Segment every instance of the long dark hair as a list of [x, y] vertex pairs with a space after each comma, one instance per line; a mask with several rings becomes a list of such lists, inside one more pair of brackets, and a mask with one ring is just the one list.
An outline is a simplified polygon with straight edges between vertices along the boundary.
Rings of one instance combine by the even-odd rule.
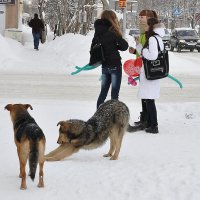
[[145, 10], [140, 11], [139, 16], [145, 16], [149, 18], [158, 18], [157, 13], [153, 10], [149, 10], [145, 9]]
[[118, 36], [122, 36], [122, 34], [120, 28], [119, 22], [117, 18], [117, 16], [115, 12], [111, 10], [104, 10], [101, 15], [101, 19], [107, 19], [112, 24], [110, 28], [110, 30], [111, 30]]
[[149, 30], [145, 32], [146, 42], [144, 46], [145, 47], [149, 46], [148, 45], [148, 42], [150, 37], [155, 35], [159, 35], [158, 34], [154, 32], [154, 25], [159, 23], [158, 19], [156, 18], [149, 18], [147, 21], [147, 25], [149, 26]]

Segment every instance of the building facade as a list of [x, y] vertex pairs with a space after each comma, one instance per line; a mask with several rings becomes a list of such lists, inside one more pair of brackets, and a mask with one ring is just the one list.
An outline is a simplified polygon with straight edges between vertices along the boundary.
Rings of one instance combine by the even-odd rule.
[[22, 42], [22, 16], [23, 0], [0, 0], [0, 34], [1, 34], [6, 37], [9, 37], [16, 40], [20, 42]]

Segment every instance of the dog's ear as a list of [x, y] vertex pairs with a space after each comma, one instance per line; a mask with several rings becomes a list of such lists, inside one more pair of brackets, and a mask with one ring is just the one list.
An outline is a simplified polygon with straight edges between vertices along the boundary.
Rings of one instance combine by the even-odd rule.
[[66, 122], [64, 121], [59, 121], [57, 124], [57, 126], [61, 125], [59, 126], [64, 126]]
[[58, 127], [59, 125], [65, 129], [65, 130], [69, 130], [70, 128], [70, 123], [69, 123], [66, 121], [59, 121], [57, 124]]
[[6, 110], [11, 111], [13, 105], [11, 104], [7, 104], [9, 105], [6, 105], [4, 109], [8, 109]]
[[29, 109], [33, 110], [32, 106], [29, 104], [24, 104], [24, 105], [26, 109], [31, 108]]

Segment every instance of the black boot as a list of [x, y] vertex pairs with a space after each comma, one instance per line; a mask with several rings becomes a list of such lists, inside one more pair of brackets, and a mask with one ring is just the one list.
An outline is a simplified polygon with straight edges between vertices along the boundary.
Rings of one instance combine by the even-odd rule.
[[150, 127], [145, 129], [146, 132], [149, 133], [155, 134], [159, 133], [158, 128], [158, 126], [150, 126]]
[[145, 129], [150, 127], [150, 123], [149, 120], [144, 120], [146, 121], [143, 121], [139, 123], [135, 124], [137, 125], [132, 126], [129, 124], [128, 123], [127, 132], [136, 132], [141, 130], [145, 130]]
[[129, 124], [127, 128], [127, 132], [136, 132], [142, 130], [146, 129], [145, 128], [145, 126], [144, 128], [142, 124], [141, 124], [133, 126], [132, 126]]
[[136, 125], [144, 124], [147, 120], [147, 113], [145, 112], [140, 112], [140, 118], [139, 116], [140, 120], [136, 122], [133, 123]]

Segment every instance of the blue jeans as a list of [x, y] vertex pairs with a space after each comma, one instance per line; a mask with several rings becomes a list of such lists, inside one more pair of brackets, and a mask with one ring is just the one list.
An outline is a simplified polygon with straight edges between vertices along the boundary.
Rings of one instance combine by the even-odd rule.
[[38, 49], [39, 45], [40, 35], [40, 33], [39, 33], [33, 32], [35, 33], [31, 33], [33, 34], [34, 42], [34, 49]]
[[111, 93], [111, 99], [118, 99], [119, 95], [120, 88], [121, 84], [122, 74], [122, 69], [120, 65], [119, 67], [109, 68], [102, 68], [102, 75], [101, 90], [97, 103], [97, 109], [104, 102], [106, 98], [111, 84], [112, 84]]

